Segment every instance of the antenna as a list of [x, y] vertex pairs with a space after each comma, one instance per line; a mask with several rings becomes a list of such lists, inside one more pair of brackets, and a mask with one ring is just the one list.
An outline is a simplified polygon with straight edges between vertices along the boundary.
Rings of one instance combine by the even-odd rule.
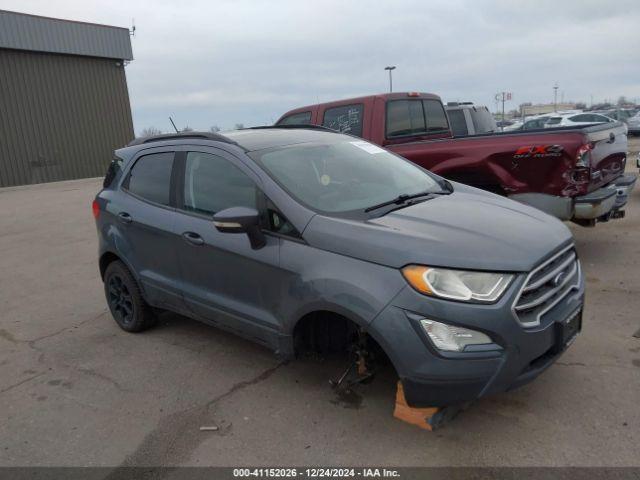
[[132, 18], [132, 26], [129, 30], [129, 32], [130, 36], [135, 37], [136, 28], [135, 24], [135, 20], [136, 19]]
[[179, 131], [176, 126], [172, 118], [169, 115], [169, 119], [172, 125], [175, 130], [176, 133], [179, 133]]

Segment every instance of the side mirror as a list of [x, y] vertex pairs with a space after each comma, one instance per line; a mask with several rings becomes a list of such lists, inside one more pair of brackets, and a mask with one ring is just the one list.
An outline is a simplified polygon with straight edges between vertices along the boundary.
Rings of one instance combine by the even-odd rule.
[[244, 207], [232, 207], [221, 211], [214, 215], [213, 219], [213, 223], [216, 229], [223, 233], [246, 233], [249, 238], [252, 249], [258, 249], [265, 246], [266, 240], [260, 228], [260, 219], [259, 212], [255, 209]]

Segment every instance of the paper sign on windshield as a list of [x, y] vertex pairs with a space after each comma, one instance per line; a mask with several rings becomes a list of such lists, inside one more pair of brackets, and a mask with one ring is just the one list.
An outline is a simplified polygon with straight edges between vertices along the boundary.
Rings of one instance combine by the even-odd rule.
[[362, 141], [357, 141], [355, 142], [349, 142], [353, 145], [367, 152], [367, 153], [374, 154], [383, 153], [386, 151], [385, 150], [375, 145]]

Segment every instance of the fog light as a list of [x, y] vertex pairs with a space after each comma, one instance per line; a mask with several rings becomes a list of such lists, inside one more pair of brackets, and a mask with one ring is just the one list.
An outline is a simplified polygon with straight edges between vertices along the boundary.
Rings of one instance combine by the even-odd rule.
[[488, 344], [492, 343], [491, 339], [483, 333], [465, 328], [449, 325], [431, 320], [421, 319], [421, 324], [427, 334], [436, 347], [440, 350], [445, 351], [462, 352], [467, 345]]

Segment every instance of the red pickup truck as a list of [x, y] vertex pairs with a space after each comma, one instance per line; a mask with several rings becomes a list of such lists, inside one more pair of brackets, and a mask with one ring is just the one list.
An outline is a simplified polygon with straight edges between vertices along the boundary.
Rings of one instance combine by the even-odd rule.
[[367, 96], [297, 108], [285, 113], [275, 125], [320, 125], [363, 138], [386, 148], [443, 177], [497, 193], [538, 208], [563, 220], [571, 220], [581, 225], [592, 226], [597, 222], [622, 217], [629, 193], [635, 185], [636, 175], [624, 174], [627, 151], [627, 127], [621, 122], [575, 127], [548, 128], [521, 132], [485, 134], [457, 137], [452, 136], [448, 119], [439, 96], [427, 93], [406, 92]]

